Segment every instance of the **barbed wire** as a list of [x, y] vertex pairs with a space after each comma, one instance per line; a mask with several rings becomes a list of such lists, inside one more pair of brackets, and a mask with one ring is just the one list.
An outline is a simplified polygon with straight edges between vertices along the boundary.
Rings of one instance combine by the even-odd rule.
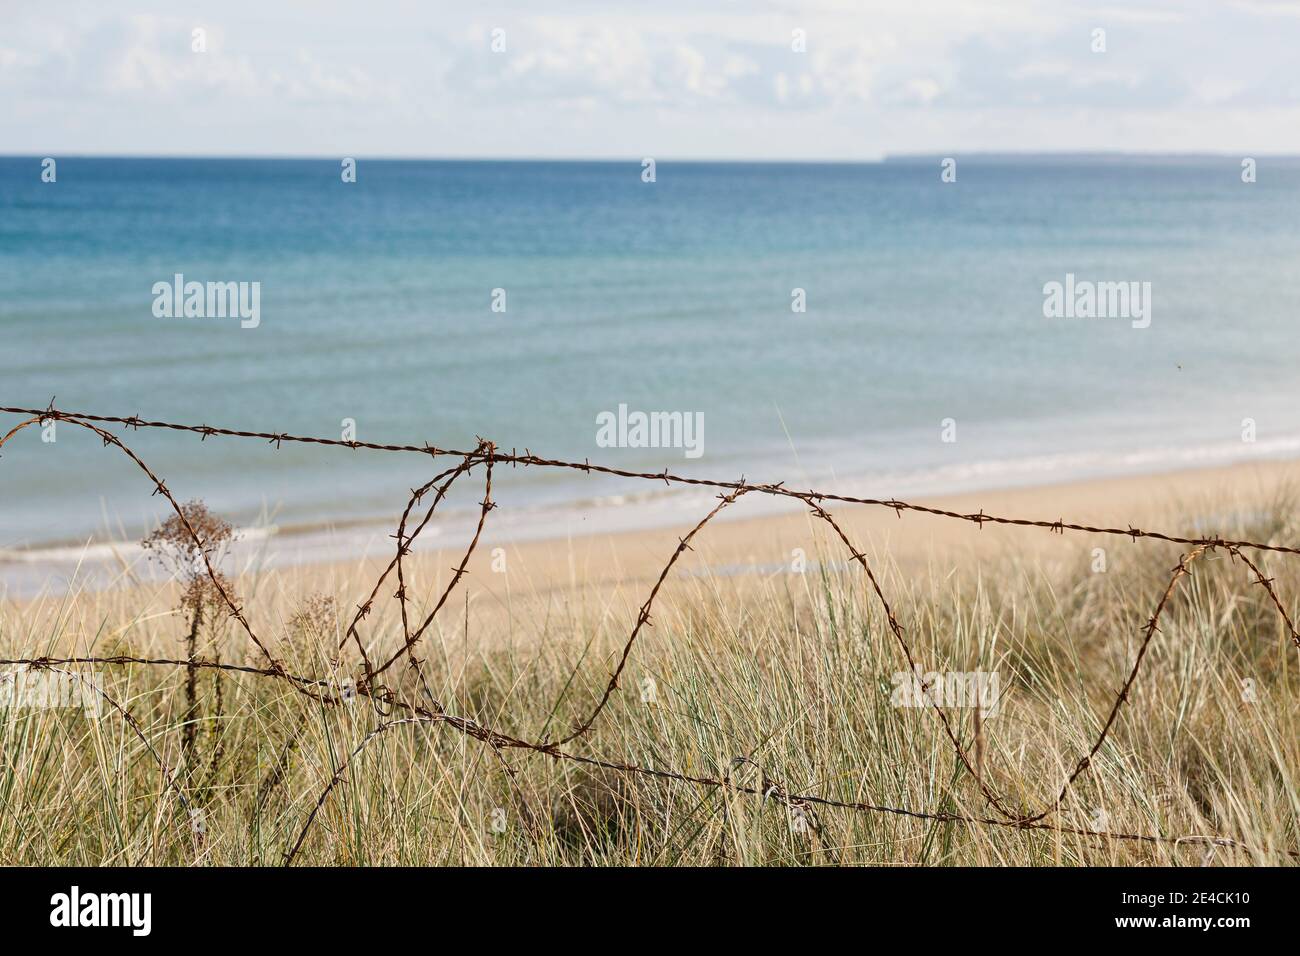
[[[282, 861], [292, 865], [321, 810], [354, 761], [371, 742], [397, 726], [443, 724], [490, 746], [495, 753], [517, 749], [601, 769], [773, 799], [809, 818], [817, 835], [824, 825], [813, 810], [814, 806], [893, 815], [934, 822], [1054, 832], [1096, 839], [1175, 845], [1204, 844], [1300, 857], [1300, 850], [1255, 847], [1221, 835], [1172, 836], [1083, 829], [1047, 820], [1061, 810], [1075, 785], [1104, 745], [1138, 677], [1165, 610], [1194, 559], [1220, 548], [1242, 561], [1278, 611], [1293, 644], [1300, 649], [1300, 636], [1272, 582], [1244, 550], [1300, 555], [1300, 547], [1217, 537], [1192, 538], [1136, 528], [1099, 527], [1075, 522], [1026, 519], [978, 513], [966, 514], [908, 502], [787, 489], [782, 483], [731, 482], [661, 473], [636, 472], [592, 463], [544, 458], [528, 450], [504, 452], [483, 438], [472, 451], [440, 449], [431, 445], [385, 444], [146, 420], [138, 416], [111, 416], [59, 410], [51, 403], [43, 409], [0, 406], [0, 412], [27, 416], [0, 438], [0, 448], [26, 427], [60, 421], [90, 431], [131, 459], [172, 509], [200, 555], [216, 595], [265, 660], [265, 666], [242, 665], [200, 658], [180, 659], [120, 655], [0, 659], [0, 665], [50, 671], [69, 665], [180, 667], [235, 672], [285, 682], [298, 693], [331, 707], [348, 703], [334, 679], [293, 674], [270, 652], [213, 566], [208, 548], [165, 482], [105, 424], [196, 433], [204, 440], [218, 436], [265, 440], [279, 448], [286, 442], [457, 459], [457, 463], [413, 490], [397, 526], [395, 554], [353, 616], [333, 659], [351, 639], [361, 656], [364, 675], [354, 693], [370, 701], [381, 719], [335, 769]], [[757, 788], [738, 783], [729, 776], [696, 775], [600, 758], [561, 749], [588, 734], [613, 697], [641, 631], [652, 624], [652, 606], [674, 565], [705, 526], [725, 508], [750, 492], [803, 501], [814, 516], [827, 523], [864, 572], [912, 674], [920, 674], [915, 654], [870, 564], [825, 506], [829, 502], [881, 507], [976, 523], [1014, 526], [1149, 539], [1187, 545], [1146, 625], [1136, 658], [1093, 744], [1065, 779], [1057, 797], [1036, 812], [1015, 811], [989, 786], [927, 682], [921, 685], [955, 753], [995, 815], [962, 814], [838, 800], [813, 794], [793, 794], [759, 767], [763, 783]], [[619, 477], [717, 489], [719, 502], [678, 542], [641, 608], [602, 696], [586, 717], [562, 738], [530, 741], [448, 712], [431, 694], [415, 648], [463, 577], [492, 510], [492, 470], [499, 465], [570, 469]], [[409, 596], [403, 561], [454, 483], [480, 466], [484, 471], [484, 490], [474, 536], [431, 612], [413, 629], [408, 609]], [[395, 570], [403, 637], [402, 646], [377, 667], [371, 661], [359, 626], [371, 611], [384, 583]], [[378, 679], [404, 656], [420, 682], [425, 702], [404, 700]], [[100, 690], [150, 751], [184, 809], [191, 809], [183, 792], [128, 710]], [[406, 532], [411, 515], [431, 490], [434, 499], [412, 532]], [[758, 763], [748, 754], [734, 760], [733, 769]]]

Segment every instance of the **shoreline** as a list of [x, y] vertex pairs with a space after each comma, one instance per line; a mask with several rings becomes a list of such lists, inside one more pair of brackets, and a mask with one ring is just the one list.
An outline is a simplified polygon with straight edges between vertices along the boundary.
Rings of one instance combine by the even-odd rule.
[[[649, 479], [665, 470], [690, 478], [731, 482], [742, 476], [752, 481], [854, 497], [914, 500], [1119, 477], [1188, 472], [1236, 464], [1300, 459], [1300, 432], [1273, 431], [1251, 442], [1157, 427], [1125, 425], [1102, 418], [1070, 430], [1068, 448], [1051, 420], [1005, 430], [988, 425], [974, 442], [939, 444], [934, 435], [876, 429], [858, 438], [810, 438], [778, 448], [770, 444], [712, 454], [706, 462], [612, 451], [600, 456], [596, 464], [646, 474], [641, 480], [582, 470], [582, 452], [552, 455], [578, 463], [576, 468], [499, 467], [494, 478], [494, 496], [502, 506], [493, 516], [492, 525], [505, 524], [518, 540], [566, 536], [593, 516], [613, 531], [679, 524], [715, 491]], [[199, 499], [252, 537], [267, 536], [326, 547], [328, 553], [363, 553], [370, 536], [391, 533], [412, 489], [429, 478], [429, 459], [421, 455], [366, 459], [329, 450], [321, 457], [298, 460], [292, 454], [316, 454], [316, 449], [298, 445], [288, 459], [259, 456], [251, 444], [218, 448], [214, 442], [189, 449], [178, 444], [136, 450], [168, 483], [180, 501]], [[98, 441], [88, 440], [57, 463], [39, 463], [30, 449], [15, 447], [12, 465], [5, 470], [13, 500], [27, 502], [26, 512], [11, 513], [0, 535], [0, 568], [63, 562], [91, 546], [128, 548], [171, 514], [164, 501], [151, 499], [138, 474], [108, 469], [103, 483], [87, 455], [98, 454]], [[483, 475], [480, 468], [457, 481], [434, 523], [455, 531], [476, 520]], [[759, 508], [778, 510], [786, 503], [770, 501]]]
[[[1190, 526], [1213, 537], [1215, 524], [1232, 520], [1235, 509], [1290, 485], [1300, 489], [1300, 459], [1261, 459], [1224, 465], [991, 487], [947, 494], [898, 496], [900, 500], [959, 513], [1053, 522], [1058, 521], [1189, 534]], [[687, 492], [656, 495], [652, 504], [615, 499], [539, 510], [501, 504], [488, 518], [471, 568], [497, 548], [548, 574], [577, 554], [593, 555], [597, 549], [619, 554], [616, 565], [634, 574], [644, 564], [663, 563], [681, 537], [717, 504], [717, 489], [697, 488]], [[354, 520], [244, 529], [225, 566], [239, 576], [275, 571], [313, 577], [350, 566], [386, 563], [392, 556], [397, 513], [388, 521]], [[18, 601], [76, 590], [101, 591], [167, 581], [167, 574], [147, 560], [137, 541], [89, 541], [84, 544], [0, 553], [0, 600]], [[871, 544], [912, 554], [1003, 546], [1023, 552], [1060, 537], [1041, 528], [972, 523], [913, 512], [896, 515], [888, 506], [828, 503], [827, 507], [850, 535], [867, 536]], [[743, 573], [746, 567], [778, 569], [798, 542], [810, 543], [809, 514], [800, 502], [787, 498], [752, 493], [721, 513], [700, 538], [711, 563], [727, 573]], [[415, 568], [460, 556], [473, 534], [480, 509], [464, 507], [437, 515], [414, 544], [412, 561]], [[482, 490], [471, 481], [466, 487], [477, 496]]]

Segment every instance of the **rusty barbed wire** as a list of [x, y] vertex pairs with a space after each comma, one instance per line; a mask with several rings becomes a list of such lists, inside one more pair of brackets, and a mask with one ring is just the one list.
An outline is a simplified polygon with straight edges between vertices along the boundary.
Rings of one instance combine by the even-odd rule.
[[[363, 661], [364, 675], [355, 694], [369, 700], [382, 719], [398, 710], [408, 716], [381, 720], [338, 765], [283, 858], [291, 866], [324, 805], [353, 762], [370, 743], [394, 727], [441, 723], [490, 746], [504, 764], [502, 751], [514, 749], [608, 770], [775, 799], [790, 811], [806, 815], [819, 839], [824, 826], [814, 806], [894, 815], [933, 822], [1054, 832], [1089, 838], [1174, 845], [1203, 844], [1300, 857], [1300, 850], [1253, 847], [1228, 837], [1209, 835], [1170, 836], [1083, 829], [1045, 820], [1060, 810], [1073, 786], [1101, 749], [1136, 681], [1162, 614], [1193, 559], [1220, 547], [1245, 564], [1278, 611], [1294, 644], [1300, 649], [1300, 637], [1270, 578], [1242, 551], [1300, 554], [1300, 547], [1214, 537], [1197, 539], [1130, 527], [1126, 529], [958, 512], [891, 499], [878, 499], [788, 489], [781, 483], [728, 482], [662, 473], [648, 473], [503, 451], [483, 438], [472, 451], [332, 439], [63, 411], [51, 404], [43, 410], [0, 406], [0, 412], [28, 416], [0, 438], [0, 448], [25, 428], [56, 420], [89, 430], [126, 455], [149, 479], [193, 540], [218, 596], [267, 662], [263, 667], [195, 658], [186, 660], [121, 655], [0, 659], [0, 666], [23, 666], [34, 671], [72, 665], [178, 667], [236, 672], [285, 682], [297, 692], [330, 707], [350, 702], [336, 691], [337, 679], [292, 674], [272, 655], [220, 579], [198, 533], [163, 480], [115, 434], [94, 423], [197, 433], [203, 440], [216, 436], [263, 439], [279, 447], [285, 442], [455, 458], [460, 462], [413, 490], [396, 528], [396, 552], [353, 617], [334, 656], [352, 639]], [[797, 499], [831, 527], [866, 575], [912, 673], [920, 673], [914, 654], [873, 570], [823, 504], [829, 502], [875, 506], [969, 522], [1043, 528], [1060, 534], [1067, 530], [1188, 545], [1148, 621], [1134, 662], [1093, 745], [1066, 779], [1057, 798], [1035, 814], [1010, 810], [977, 770], [937, 698], [922, 685], [960, 762], [998, 817], [927, 811], [788, 792], [748, 755], [737, 758], [732, 767], [757, 766], [763, 779], [760, 788], [738, 785], [728, 776], [695, 775], [594, 757], [560, 749], [587, 734], [610, 701], [642, 628], [651, 624], [651, 608], [671, 569], [697, 535], [723, 509], [750, 492]], [[588, 716], [567, 735], [555, 740], [529, 741], [447, 712], [430, 692], [414, 649], [466, 572], [490, 512], [496, 507], [491, 495], [493, 466], [564, 468], [621, 477], [719, 489], [719, 503], [680, 540], [642, 606], [602, 696]], [[411, 629], [403, 561], [456, 480], [481, 465], [485, 468], [484, 491], [474, 537], [435, 606], [416, 629]], [[378, 667], [373, 666], [359, 629], [388, 577], [395, 569], [403, 635], [402, 646]], [[405, 655], [432, 706], [403, 700], [376, 679]], [[146, 746], [184, 809], [191, 804], [131, 713], [96, 686]], [[413, 532], [405, 532], [412, 512], [436, 485], [434, 500]]]

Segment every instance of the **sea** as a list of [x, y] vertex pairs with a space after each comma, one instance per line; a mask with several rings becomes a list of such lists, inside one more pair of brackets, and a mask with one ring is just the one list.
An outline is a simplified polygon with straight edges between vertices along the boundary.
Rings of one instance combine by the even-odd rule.
[[[74, 411], [262, 431], [465, 449], [486, 438], [502, 448], [629, 469], [899, 498], [1300, 455], [1300, 158], [1096, 155], [905, 157], [869, 163], [566, 162], [48, 157], [0, 157], [0, 406]], [[255, 537], [298, 535], [306, 560], [383, 546], [412, 489], [453, 462], [445, 459], [138, 429], [122, 437], [181, 501], [200, 499]], [[138, 465], [94, 435], [66, 423], [25, 429], [0, 448], [0, 580], [32, 582], [33, 568], [137, 540], [168, 513]], [[494, 527], [516, 536], [569, 534], [696, 519], [710, 492], [568, 470], [499, 467], [493, 477]], [[164, 290], [188, 283], [243, 283], [257, 315], [190, 314]], [[482, 470], [460, 481], [430, 539], [442, 544], [477, 517]], [[603, 422], [662, 411], [662, 443]], [[0, 412], [0, 435], [23, 418]], [[688, 444], [673, 420], [698, 425]]]

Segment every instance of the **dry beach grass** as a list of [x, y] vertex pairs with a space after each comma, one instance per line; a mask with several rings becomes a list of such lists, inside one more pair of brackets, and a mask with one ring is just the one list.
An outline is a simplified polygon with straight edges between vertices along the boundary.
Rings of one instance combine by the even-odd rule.
[[[1296, 648], [1278, 611], [1241, 561], [1219, 548], [1198, 556], [1172, 591], [1137, 678], [1103, 745], [1042, 830], [954, 821], [946, 815], [994, 818], [985, 790], [1020, 814], [1048, 807], [1094, 742], [1141, 648], [1144, 629], [1186, 546], [1030, 530], [970, 530], [975, 550], [896, 530], [928, 519], [893, 517], [888, 537], [847, 521], [925, 672], [995, 672], [1002, 692], [996, 717], [958, 706], [944, 709], [977, 774], [958, 757], [933, 707], [894, 707], [896, 675], [908, 668], [876, 594], [829, 527], [805, 516], [709, 526], [670, 572], [608, 706], [567, 750], [580, 757], [729, 781], [731, 787], [687, 783], [492, 745], [445, 722], [387, 725], [405, 716], [362, 696], [328, 707], [281, 681], [230, 670], [88, 665], [131, 722], [110, 706], [95, 720], [75, 708], [6, 707], [0, 711], [0, 862], [11, 864], [281, 864], [300, 841], [295, 864], [642, 865], [989, 865], [1292, 864], [1300, 842], [1300, 713]], [[599, 700], [676, 532], [509, 549], [509, 572], [494, 575], [481, 553], [418, 646], [426, 687], [407, 665], [384, 675], [395, 699], [438, 701], [448, 714], [529, 741], [565, 736]], [[0, 657], [116, 656], [185, 659], [189, 625], [181, 581], [0, 603]], [[331, 676], [336, 688], [363, 675], [358, 654], [344, 638], [353, 611], [374, 582], [374, 568], [360, 562], [233, 575], [231, 584], [256, 631], [290, 673]], [[1214, 501], [1168, 502], [1159, 528], [1196, 538], [1208, 513], [1219, 535], [1288, 544], [1300, 537], [1286, 484], [1272, 481]], [[411, 615], [422, 619], [445, 589], [460, 554], [414, 554], [406, 578]], [[227, 615], [209, 615], [197, 640], [200, 658], [263, 667], [266, 660]], [[398, 602], [379, 601], [363, 627], [369, 656], [382, 661], [403, 645]], [[1255, 555], [1294, 621], [1300, 592], [1300, 561]], [[932, 820], [790, 800], [797, 795], [931, 813]], [[1157, 836], [1172, 842], [1141, 842], [1086, 835], [1095, 831]], [[1171, 841], [1177, 837], [1222, 837], [1242, 846]], [[792, 545], [806, 549], [802, 574], [789, 565]], [[1096, 571], [1096, 546], [1107, 547], [1105, 573]]]

